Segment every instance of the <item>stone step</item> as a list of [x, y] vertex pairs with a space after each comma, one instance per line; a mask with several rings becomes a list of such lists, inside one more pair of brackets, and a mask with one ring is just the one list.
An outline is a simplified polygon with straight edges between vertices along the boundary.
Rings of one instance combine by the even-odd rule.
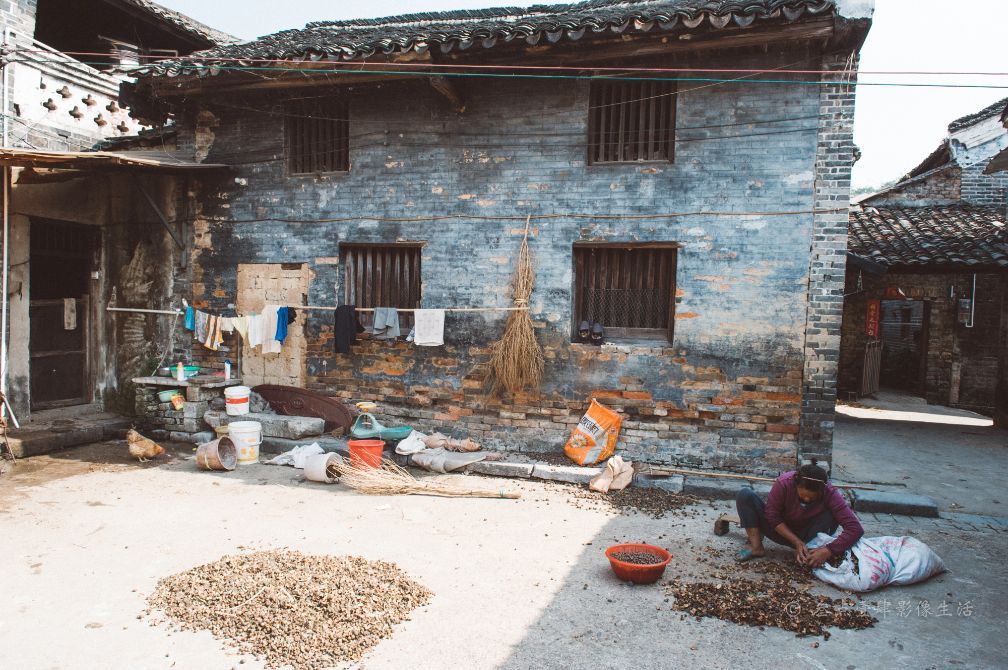
[[26, 424], [21, 429], [9, 431], [7, 440], [16, 458], [22, 458], [50, 453], [63, 449], [108, 440], [125, 438], [126, 431], [133, 425], [130, 419], [114, 416], [106, 418], [59, 420], [36, 425]]
[[231, 416], [220, 410], [207, 410], [202, 418], [213, 428], [239, 421], [255, 421], [262, 424], [262, 437], [280, 438], [294, 440], [299, 440], [321, 436], [325, 434], [325, 420], [321, 418], [260, 413], [251, 413], [240, 416]]

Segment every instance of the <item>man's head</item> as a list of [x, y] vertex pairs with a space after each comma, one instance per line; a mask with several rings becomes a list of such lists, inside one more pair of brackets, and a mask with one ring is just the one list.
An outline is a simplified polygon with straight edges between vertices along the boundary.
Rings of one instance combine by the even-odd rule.
[[797, 494], [801, 502], [807, 505], [817, 502], [822, 498], [827, 478], [827, 474], [824, 469], [818, 466], [813, 458], [811, 463], [801, 466], [797, 472]]

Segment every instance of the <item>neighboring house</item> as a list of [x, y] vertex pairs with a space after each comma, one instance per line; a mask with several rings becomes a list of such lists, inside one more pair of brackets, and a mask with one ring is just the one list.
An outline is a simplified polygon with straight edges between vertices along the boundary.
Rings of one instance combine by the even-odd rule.
[[1006, 369], [1008, 234], [1006, 227], [1008, 180], [1005, 173], [988, 174], [992, 159], [1008, 146], [1008, 134], [1001, 118], [1007, 99], [950, 123], [948, 138], [925, 161], [892, 187], [864, 198], [850, 210], [849, 253], [839, 383], [841, 397], [871, 395], [881, 386], [905, 390], [925, 398], [931, 403], [975, 410], [990, 415], [1000, 415]]
[[[438, 429], [504, 449], [557, 449], [594, 397], [625, 412], [620, 447], [629, 458], [768, 471], [790, 468], [802, 456], [830, 459], [845, 254], [857, 54], [870, 25], [871, 3], [801, 0], [594, 2], [503, 10], [474, 10], [318, 23], [142, 69], [133, 98], [146, 117], [174, 114], [180, 151], [197, 160], [231, 164], [237, 175], [216, 181], [204, 179], [194, 197], [191, 300], [199, 307], [221, 315], [252, 312], [269, 302], [311, 306], [510, 307], [509, 283], [526, 218], [530, 217], [537, 283], [529, 305], [547, 361], [542, 390], [490, 399], [483, 384], [488, 351], [504, 329], [506, 312], [449, 312], [443, 348], [362, 339], [348, 356], [334, 353], [332, 311], [301, 309], [280, 355], [240, 351], [245, 381], [302, 385], [350, 399], [376, 399], [383, 414], [424, 429]], [[601, 348], [575, 341], [581, 319], [602, 322], [610, 337]], [[192, 345], [193, 358], [212, 367], [240, 357], [231, 338], [227, 354]], [[422, 68], [432, 64], [488, 65], [482, 77]], [[604, 66], [626, 68], [630, 78], [585, 79]], [[681, 68], [666, 79], [638, 68]], [[827, 71], [823, 74], [786, 74], [787, 69]]]
[[[4, 256], [9, 258], [3, 323], [9, 325], [2, 386], [22, 423], [38, 410], [103, 402], [109, 408], [132, 409], [132, 398], [120, 398], [121, 382], [145, 370], [169, 336], [170, 321], [148, 321], [138, 315], [112, 323], [105, 307], [113, 295], [142, 297], [150, 303], [166, 305], [175, 298], [174, 272], [185, 272], [184, 230], [177, 229], [177, 203], [184, 201], [185, 175], [192, 169], [208, 169], [173, 158], [174, 136], [171, 127], [147, 130], [119, 101], [120, 84], [130, 81], [125, 70], [153, 58], [185, 56], [197, 50], [231, 42], [235, 39], [147, 0], [16, 0], [0, 4], [0, 21], [4, 29], [3, 76], [3, 147], [0, 151], [4, 180]], [[86, 153], [101, 147], [116, 150], [118, 154]]]

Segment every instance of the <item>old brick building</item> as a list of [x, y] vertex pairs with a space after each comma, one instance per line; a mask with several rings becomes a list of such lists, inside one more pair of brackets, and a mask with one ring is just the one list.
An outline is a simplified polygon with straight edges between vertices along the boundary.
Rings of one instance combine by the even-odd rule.
[[850, 213], [849, 246], [852, 262], [848, 265], [839, 384], [842, 396], [871, 395], [879, 386], [895, 388], [922, 396], [932, 403], [969, 409], [998, 417], [1004, 398], [1008, 313], [1004, 310], [1008, 282], [1008, 236], [1005, 231], [1008, 183], [1004, 173], [989, 174], [991, 159], [1008, 146], [1008, 133], [1000, 117], [1008, 100], [1003, 100], [951, 123], [943, 144], [896, 185], [863, 199]]
[[[776, 471], [809, 454], [830, 458], [844, 273], [857, 52], [870, 24], [870, 3], [803, 0], [710, 3], [669, 0], [662, 2], [592, 2], [511, 11], [482, 10], [315, 24], [144, 69], [136, 91], [150, 117], [174, 115], [182, 155], [234, 166], [228, 179], [202, 179], [192, 189], [191, 300], [199, 307], [224, 316], [280, 300], [293, 306], [502, 307], [511, 305], [508, 285], [525, 222], [530, 217], [537, 280], [530, 307], [547, 364], [540, 392], [489, 398], [483, 383], [489, 347], [503, 332], [504, 312], [449, 312], [443, 348], [362, 339], [348, 356], [334, 353], [332, 311], [300, 309], [289, 344], [279, 356], [240, 351], [245, 380], [300, 384], [349, 399], [376, 399], [385, 415], [506, 448], [557, 449], [593, 397], [626, 412], [620, 447], [634, 459]], [[581, 318], [604, 322], [610, 337], [602, 347], [574, 341]], [[226, 354], [184, 344], [186, 353], [211, 366], [239, 356], [237, 339]]]

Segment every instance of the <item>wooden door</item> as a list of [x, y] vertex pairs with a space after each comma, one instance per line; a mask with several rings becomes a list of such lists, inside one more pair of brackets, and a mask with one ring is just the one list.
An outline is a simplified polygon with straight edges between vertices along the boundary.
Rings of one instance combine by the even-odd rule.
[[[305, 264], [239, 264], [237, 272], [237, 296], [236, 307], [239, 314], [260, 313], [265, 305], [294, 306], [306, 304], [311, 273]], [[263, 354], [260, 347], [254, 349], [243, 343], [241, 369], [243, 383], [249, 386], [268, 384], [303, 387], [306, 380], [306, 363], [307, 349], [304, 331], [306, 314], [302, 309], [294, 322], [289, 325], [288, 334], [280, 353]]]

